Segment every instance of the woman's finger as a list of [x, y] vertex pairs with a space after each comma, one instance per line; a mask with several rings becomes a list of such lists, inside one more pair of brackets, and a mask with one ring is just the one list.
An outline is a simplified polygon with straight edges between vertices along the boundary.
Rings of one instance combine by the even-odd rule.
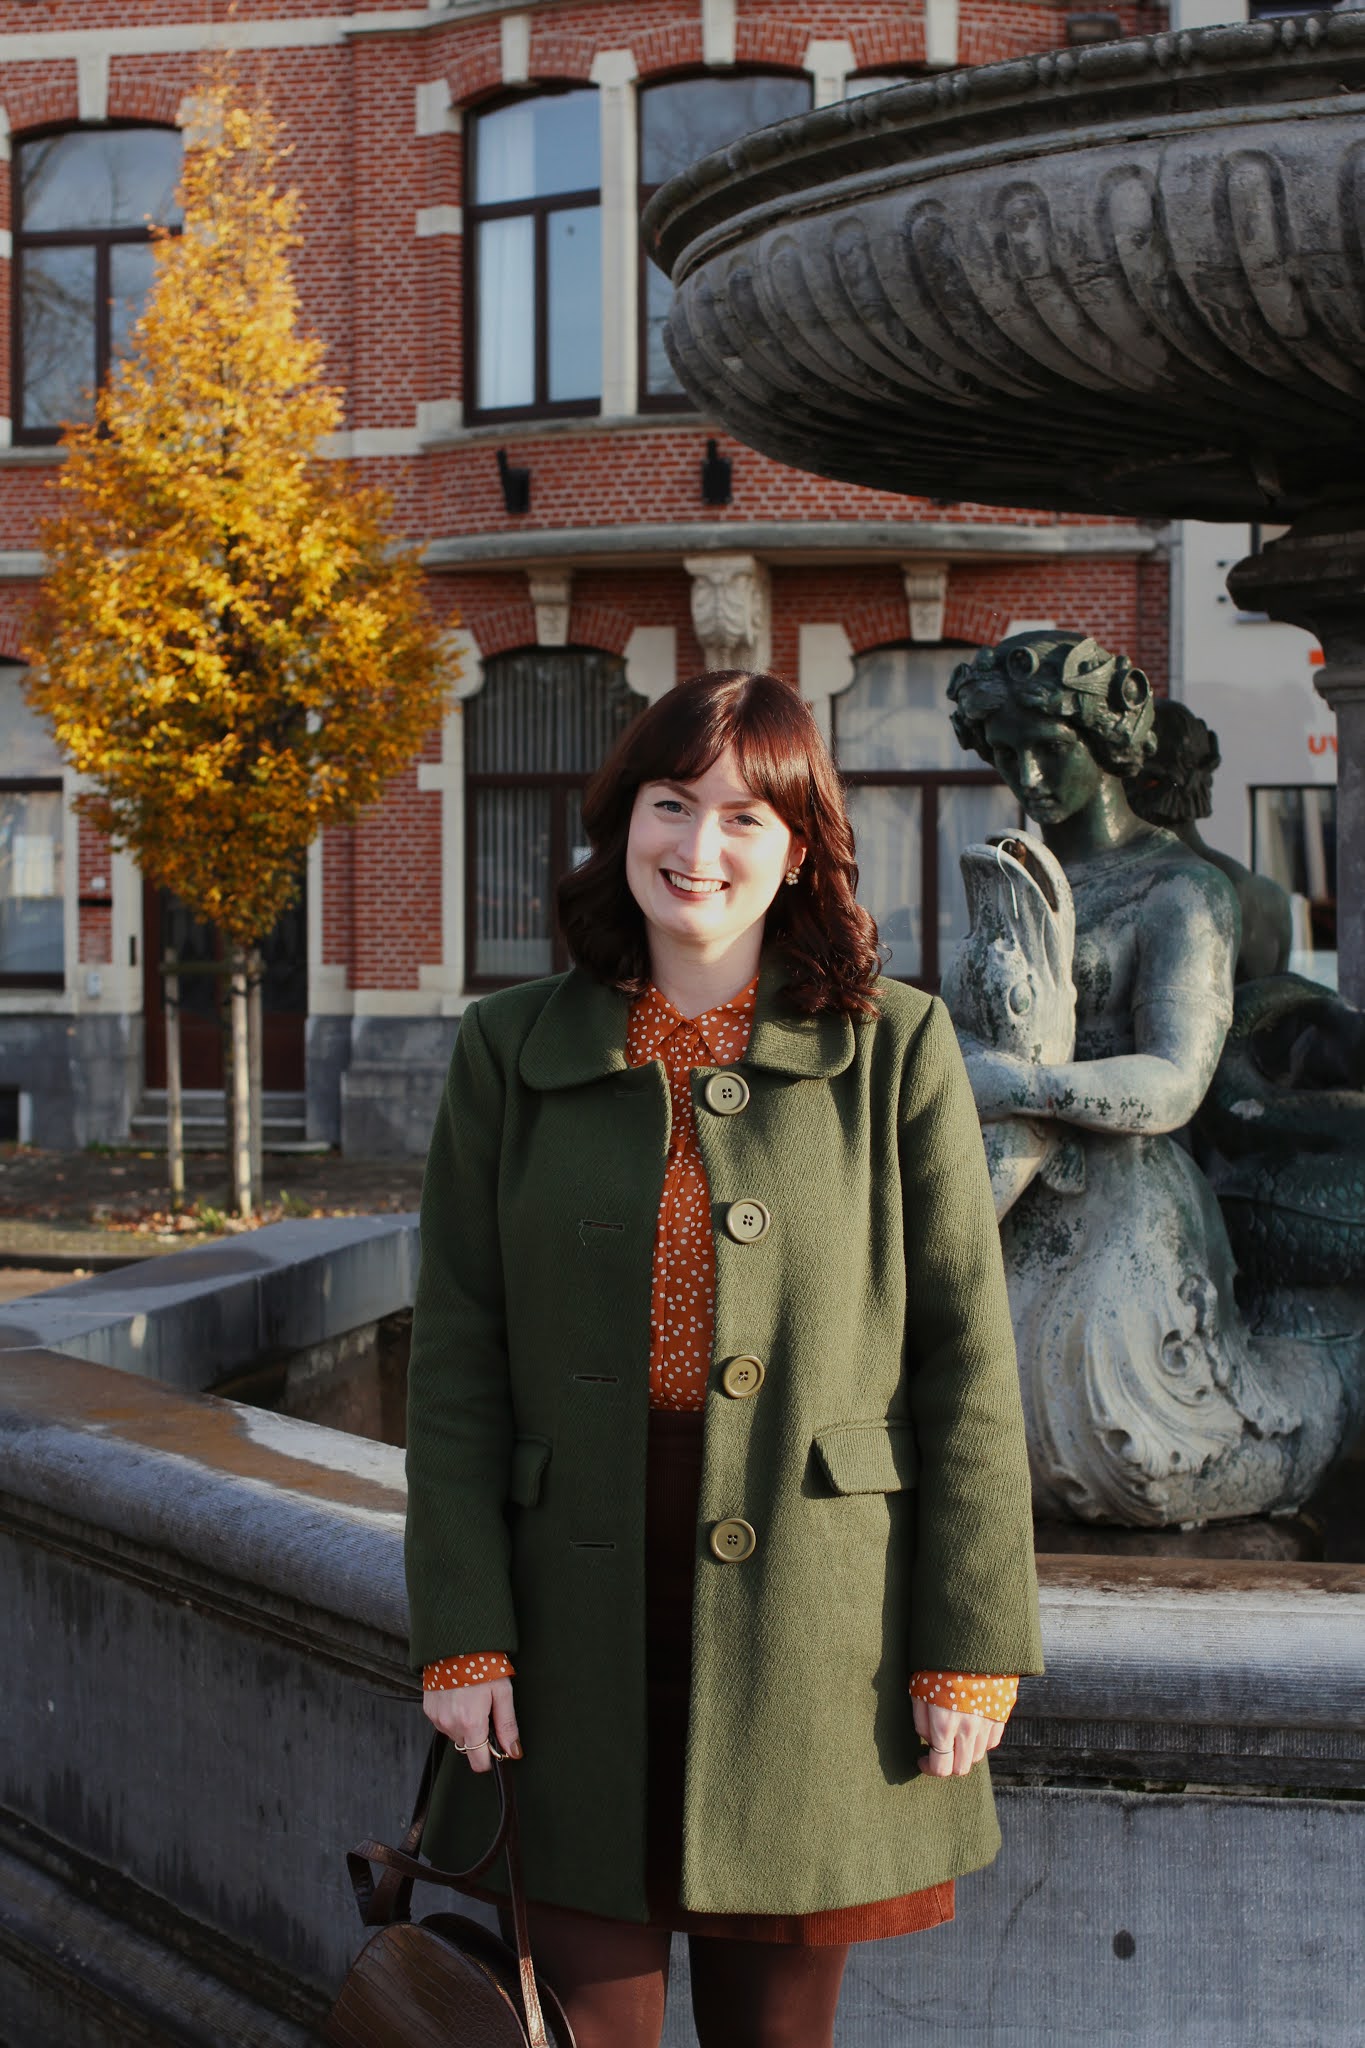
[[512, 1683], [507, 1678], [492, 1682], [492, 1727], [497, 1745], [504, 1755], [519, 1759], [522, 1754], [517, 1722], [514, 1709]]
[[989, 1729], [986, 1746], [988, 1750], [993, 1750], [1000, 1744], [1004, 1731], [1004, 1722], [992, 1721], [989, 1725]]
[[919, 1769], [924, 1774], [943, 1777], [953, 1774], [956, 1730], [962, 1717], [952, 1710], [933, 1704], [920, 1702], [926, 1709], [924, 1725], [920, 1727], [921, 1738], [929, 1745], [919, 1759]]
[[975, 1717], [963, 1716], [954, 1734], [953, 1754], [951, 1767], [954, 1775], [966, 1775], [972, 1768], [976, 1758], [976, 1730], [974, 1724]]

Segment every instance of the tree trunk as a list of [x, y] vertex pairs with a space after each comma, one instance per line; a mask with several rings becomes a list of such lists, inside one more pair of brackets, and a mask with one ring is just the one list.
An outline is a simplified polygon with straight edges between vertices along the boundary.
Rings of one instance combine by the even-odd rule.
[[252, 947], [247, 956], [248, 989], [249, 1097], [251, 1178], [254, 1200], [258, 1205], [264, 1200], [263, 1150], [263, 962], [259, 948]]
[[169, 947], [164, 956], [164, 995], [166, 1042], [166, 1084], [168, 1175], [171, 1206], [177, 1212], [183, 1208], [185, 1199], [185, 1176], [183, 1130], [183, 1101], [181, 1076], [180, 987], [177, 956]]
[[255, 1213], [256, 1199], [252, 1169], [250, 1064], [248, 1038], [248, 973], [246, 951], [234, 945], [231, 955], [230, 1005], [231, 1009], [231, 1099], [232, 1113], [229, 1143], [232, 1166], [233, 1203], [238, 1217], [248, 1219]]

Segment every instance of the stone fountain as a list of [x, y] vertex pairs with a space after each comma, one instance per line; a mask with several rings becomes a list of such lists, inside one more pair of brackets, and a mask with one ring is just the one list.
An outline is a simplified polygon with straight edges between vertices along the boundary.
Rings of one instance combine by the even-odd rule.
[[1140, 38], [920, 79], [756, 133], [693, 166], [658, 192], [645, 215], [646, 241], [677, 287], [668, 343], [680, 379], [705, 412], [766, 453], [825, 476], [940, 498], [1071, 512], [1288, 523], [1290, 532], [1230, 573], [1237, 604], [1310, 629], [1325, 649], [1316, 687], [1338, 714], [1341, 992], [1365, 1004], [1365, 12], [1346, 11]]
[[[1365, 1004], [1365, 12], [1347, 11], [1128, 40], [915, 81], [757, 133], [689, 168], [650, 203], [645, 236], [677, 287], [668, 343], [680, 379], [705, 412], [766, 453], [825, 476], [940, 498], [1086, 514], [1276, 522], [1290, 531], [1229, 575], [1236, 602], [1314, 631], [1326, 653], [1317, 687], [1339, 715], [1339, 931], [1342, 994]], [[1358, 1219], [1344, 1213], [1350, 1271], [1286, 1270], [1248, 1320], [1233, 1291], [1234, 1257], [1210, 1182], [1170, 1135], [1198, 1108], [1226, 1039], [1229, 1064], [1295, 1030], [1305, 984], [1243, 1000], [1229, 1038], [1236, 909], [1231, 885], [1164, 832], [1148, 829], [1152, 858], [1227, 899], [1202, 1008], [1217, 1034], [1186, 1062], [1180, 1109], [1144, 1099], [1110, 1105], [1108, 1135], [1026, 1120], [1037, 1090], [981, 1080], [974, 1065], [1020, 1074], [1007, 1032], [975, 1022], [964, 985], [955, 1012], [987, 1130], [1021, 1351], [1039, 1513], [1158, 1528], [1297, 1508], [1358, 1424], [1365, 1392], [1365, 1270]], [[1274, 1232], [1281, 1185], [1297, 1217], [1315, 1161], [1286, 1176], [1262, 1122], [1253, 1158], [1235, 1139], [1238, 1116], [1269, 1113], [1242, 1076], [1208, 1162], [1224, 1198]], [[1030, 1001], [1051, 989], [1068, 1030], [1069, 952], [1057, 920], [1069, 883], [1042, 877], [1044, 934], [1031, 955]], [[990, 852], [967, 892], [978, 909], [1005, 885], [1025, 924], [1034, 878]], [[1022, 944], [1016, 919], [973, 915], [988, 987]], [[1342, 1128], [1365, 1128], [1359, 1077], [1309, 1105]], [[1114, 659], [1086, 642], [1068, 655], [1081, 696], [1105, 680]], [[1136, 767], [1153, 742], [1136, 671], [1126, 696]], [[1106, 1337], [1096, 1299], [1096, 1241], [1106, 1233], [1114, 1282]], [[1358, 1187], [1355, 1153], [1317, 1191]], [[999, 659], [1047, 665], [1048, 649], [1006, 646]], [[1165, 1300], [1145, 1264], [1164, 1241]], [[1123, 1157], [1136, 1176], [1120, 1202], [1113, 1175]]]

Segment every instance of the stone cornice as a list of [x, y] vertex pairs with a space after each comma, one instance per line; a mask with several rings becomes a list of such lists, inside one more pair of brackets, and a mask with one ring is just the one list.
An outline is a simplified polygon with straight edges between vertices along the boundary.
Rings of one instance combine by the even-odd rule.
[[894, 564], [908, 556], [931, 555], [994, 560], [1149, 555], [1164, 551], [1167, 541], [1165, 529], [1120, 523], [1028, 527], [1004, 522], [886, 521], [779, 521], [709, 524], [683, 522], [442, 536], [427, 544], [423, 561], [428, 568], [524, 567], [540, 562], [570, 565], [643, 563], [713, 552], [741, 552], [789, 565], [822, 562], [886, 561]]

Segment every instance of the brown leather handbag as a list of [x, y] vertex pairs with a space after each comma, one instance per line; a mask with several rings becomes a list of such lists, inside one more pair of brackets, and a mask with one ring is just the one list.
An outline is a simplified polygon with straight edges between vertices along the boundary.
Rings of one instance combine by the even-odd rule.
[[[323, 2030], [323, 2039], [342, 2048], [553, 2048], [575, 2048], [572, 2030], [556, 1995], [534, 1972], [530, 1951], [512, 1768], [493, 1753], [500, 1817], [488, 1852], [466, 1870], [453, 1874], [417, 1860], [435, 1778], [450, 1743], [438, 1732], [432, 1739], [409, 1829], [399, 1849], [365, 1840], [346, 1859], [363, 1924], [378, 1929], [356, 1957]], [[409, 1912], [414, 1879], [466, 1892], [505, 1849], [509, 1876], [515, 1948], [472, 1918], [440, 1912], [413, 1923]], [[384, 1867], [376, 1884], [372, 1865]]]

